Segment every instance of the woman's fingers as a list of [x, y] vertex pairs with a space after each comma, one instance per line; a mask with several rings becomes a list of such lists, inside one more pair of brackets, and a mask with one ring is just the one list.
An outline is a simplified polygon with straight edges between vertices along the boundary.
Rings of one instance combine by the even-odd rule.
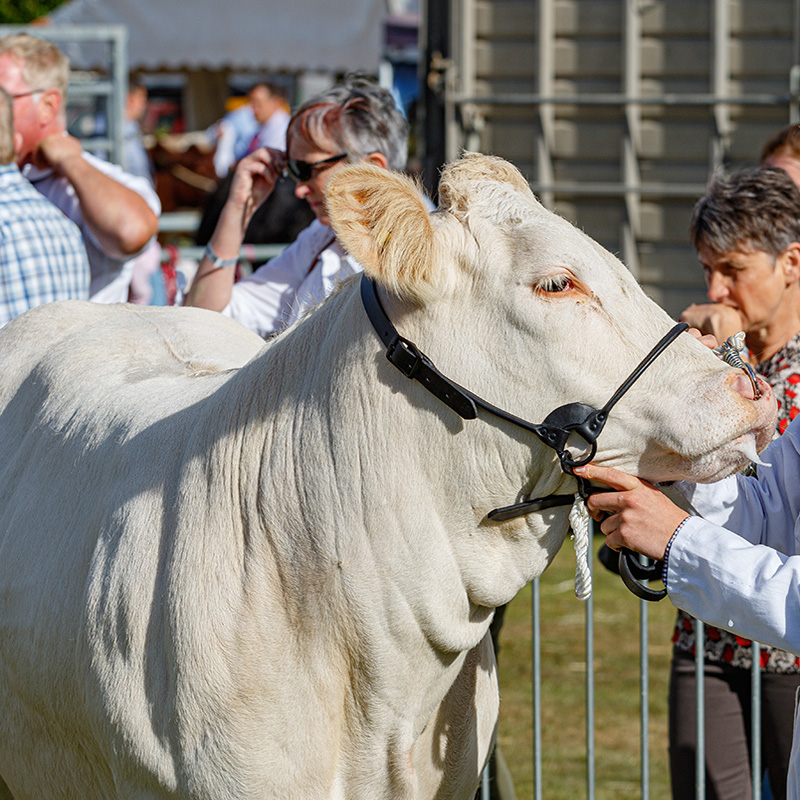
[[606, 515], [616, 513], [624, 507], [624, 503], [619, 492], [626, 492], [638, 487], [641, 483], [638, 478], [609, 467], [604, 467], [591, 463], [582, 467], [575, 468], [575, 473], [587, 479], [603, 483], [617, 491], [602, 492], [594, 492], [587, 500], [587, 509], [592, 517], [597, 521], [605, 520]]
[[286, 166], [286, 154], [282, 151], [277, 150], [273, 148], [260, 147], [241, 161], [248, 164], [251, 172], [260, 174], [271, 179], [273, 182], [280, 178]]
[[612, 468], [590, 464], [576, 469], [575, 473], [587, 479], [604, 483], [616, 491], [596, 492], [587, 499], [587, 508], [594, 519], [601, 519], [601, 531], [606, 535], [608, 546], [615, 550], [626, 547], [655, 559], [663, 558], [665, 547], [677, 525], [688, 515], [676, 506], [652, 484]]
[[596, 519], [603, 520], [606, 515], [615, 514], [627, 507], [627, 501], [624, 493], [616, 492], [597, 492], [591, 495], [587, 500], [587, 507]]
[[641, 485], [641, 481], [634, 476], [609, 467], [605, 467], [591, 463], [584, 466], [575, 468], [574, 473], [589, 480], [598, 481], [607, 485], [614, 489], [624, 491], [631, 490]]

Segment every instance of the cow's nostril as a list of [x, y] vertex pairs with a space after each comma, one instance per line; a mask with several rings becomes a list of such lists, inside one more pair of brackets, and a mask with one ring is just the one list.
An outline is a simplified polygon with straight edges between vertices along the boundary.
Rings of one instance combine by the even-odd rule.
[[731, 388], [744, 397], [749, 400], [755, 400], [754, 386], [748, 376], [743, 373], [733, 376], [731, 383]]

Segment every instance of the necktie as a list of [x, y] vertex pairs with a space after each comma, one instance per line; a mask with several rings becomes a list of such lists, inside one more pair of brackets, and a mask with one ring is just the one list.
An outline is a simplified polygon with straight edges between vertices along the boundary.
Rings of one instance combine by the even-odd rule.
[[248, 155], [261, 146], [260, 138], [259, 137], [259, 133], [256, 133], [251, 140], [246, 151], [246, 155]]

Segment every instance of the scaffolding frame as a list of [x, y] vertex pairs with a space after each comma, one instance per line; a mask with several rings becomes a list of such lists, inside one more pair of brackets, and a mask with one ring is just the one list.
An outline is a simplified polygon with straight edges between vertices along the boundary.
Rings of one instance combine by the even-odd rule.
[[[795, 64], [786, 73], [786, 91], [738, 91], [731, 68], [732, 0], [711, 0], [702, 7], [710, 9], [708, 91], [645, 91], [642, 70], [642, 15], [655, 4], [649, 0], [620, 0], [620, 91], [559, 93], [556, 65], [557, 9], [562, 0], [530, 0], [535, 7], [535, 63], [531, 65], [535, 91], [481, 93], [477, 89], [476, 20], [479, 7], [491, 5], [491, 0], [450, 0], [452, 53], [445, 85], [446, 161], [457, 158], [462, 149], [479, 150], [488, 119], [497, 109], [518, 107], [534, 109], [535, 117], [531, 128], [532, 174], [528, 175], [532, 189], [546, 207], [554, 210], [558, 200], [577, 201], [589, 198], [618, 199], [624, 210], [616, 239], [622, 258], [635, 277], [641, 280], [643, 202], [693, 201], [704, 194], [708, 175], [730, 164], [731, 137], [736, 125], [733, 109], [786, 108], [786, 122], [800, 121], [800, 0], [792, 0], [792, 56]], [[705, 110], [712, 130], [706, 174], [696, 180], [646, 180], [642, 173], [642, 110], [655, 108], [678, 111]], [[619, 181], [559, 179], [554, 155], [556, 125], [563, 107], [608, 109], [622, 121], [619, 161]]]
[[68, 89], [67, 104], [73, 98], [104, 98], [107, 118], [107, 132], [105, 136], [80, 137], [84, 149], [103, 153], [107, 159], [124, 167], [124, 133], [125, 107], [128, 88], [128, 28], [123, 25], [22, 26], [14, 25], [0, 25], [0, 36], [23, 33], [54, 42], [62, 49], [70, 45], [102, 45], [107, 49], [97, 71], [108, 76], [99, 79], [81, 70], [76, 70], [72, 64]]

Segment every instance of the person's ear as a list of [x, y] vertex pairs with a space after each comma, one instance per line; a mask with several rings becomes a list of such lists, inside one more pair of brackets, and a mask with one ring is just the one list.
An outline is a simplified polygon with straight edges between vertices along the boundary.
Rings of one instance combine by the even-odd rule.
[[19, 153], [22, 147], [23, 141], [23, 137], [21, 133], [15, 132], [13, 135], [13, 145], [15, 154]]
[[367, 162], [375, 165], [384, 169], [388, 169], [388, 160], [381, 152], [375, 151], [367, 155], [366, 160]]
[[39, 112], [40, 120], [44, 126], [49, 124], [58, 116], [62, 106], [63, 98], [61, 92], [56, 89], [48, 89], [44, 91], [39, 103]]
[[792, 242], [786, 249], [781, 256], [783, 264], [782, 264], [787, 285], [797, 282], [800, 278], [800, 242]]

